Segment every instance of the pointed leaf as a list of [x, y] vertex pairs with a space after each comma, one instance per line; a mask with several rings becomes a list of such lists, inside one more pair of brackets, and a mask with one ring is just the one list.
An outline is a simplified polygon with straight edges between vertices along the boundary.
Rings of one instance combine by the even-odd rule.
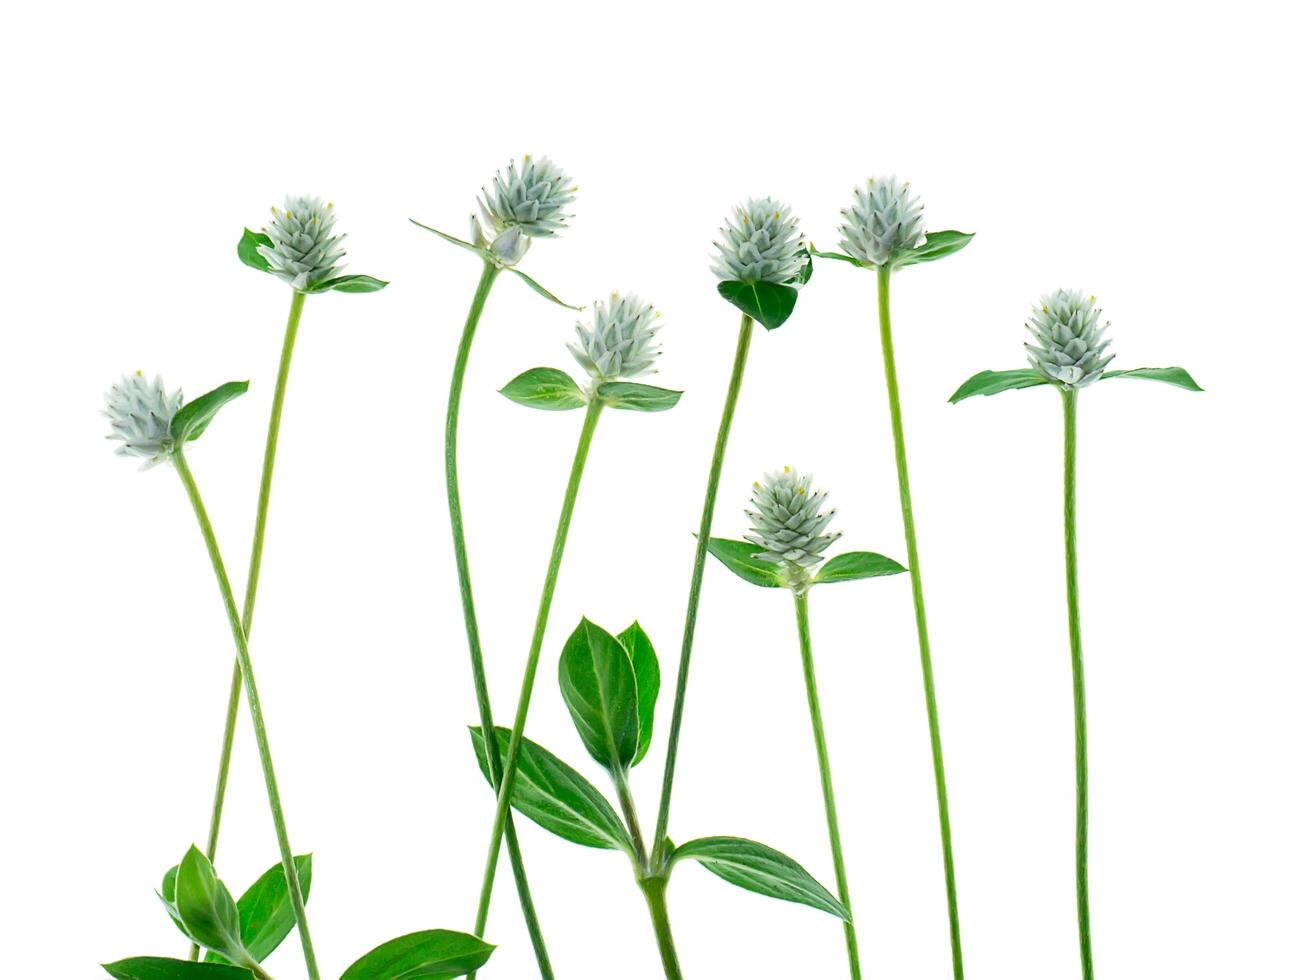
[[[619, 817], [599, 790], [570, 766], [536, 743], [523, 738], [511, 803], [516, 810], [545, 829], [565, 839], [583, 846], [633, 852], [633, 845]], [[483, 734], [478, 725], [469, 728], [481, 773], [490, 780]], [[509, 729], [498, 727], [496, 733], [501, 755], [506, 757], [511, 734]]]
[[489, 958], [495, 947], [474, 936], [465, 933], [436, 929], [404, 935], [380, 945], [358, 960], [344, 972], [340, 980], [442, 980], [462, 976], [481, 967]]
[[974, 234], [951, 230], [927, 233], [925, 241], [914, 248], [894, 255], [892, 262], [895, 267], [902, 267], [923, 262], [934, 261], [963, 249], [973, 239]]
[[[238, 900], [241, 940], [249, 955], [260, 964], [280, 945], [296, 924], [287, 881], [282, 865], [278, 862], [261, 876]], [[312, 855], [304, 855], [295, 857], [296, 870], [304, 899], [308, 900], [312, 878]], [[222, 962], [222, 957], [210, 951], [205, 959], [211, 962]]]
[[797, 300], [798, 290], [792, 286], [761, 282], [749, 282], [729, 280], [718, 283], [718, 291], [722, 297], [769, 330], [776, 329], [784, 323], [792, 313]]
[[226, 383], [184, 404], [172, 419], [170, 431], [175, 442], [180, 445], [200, 437], [220, 409], [228, 402], [244, 394], [248, 390], [249, 381], [239, 381]]
[[712, 837], [693, 840], [679, 846], [673, 851], [672, 862], [690, 858], [725, 880], [740, 887], [766, 896], [807, 905], [851, 922], [850, 915], [838, 900], [794, 860], [768, 846], [747, 839], [728, 837]]
[[849, 552], [834, 557], [825, 562], [813, 579], [814, 584], [847, 581], [898, 574], [906, 571], [906, 568], [896, 561], [876, 553], [866, 552]]
[[174, 865], [164, 875], [160, 889], [156, 893], [173, 922], [184, 935], [189, 935], [175, 907], [175, 885], [178, 866]]
[[561, 411], [584, 407], [587, 403], [586, 396], [573, 379], [563, 371], [554, 368], [540, 367], [525, 371], [500, 389], [500, 393], [516, 403], [541, 410]]
[[773, 588], [786, 586], [778, 564], [755, 556], [759, 550], [758, 546], [747, 542], [721, 538], [710, 538], [708, 546], [708, 551], [739, 577], [754, 585]]
[[328, 291], [337, 291], [345, 293], [369, 293], [379, 291], [389, 285], [389, 281], [384, 281], [368, 275], [354, 274], [334, 278], [320, 283], [315, 286], [309, 288], [306, 292], [314, 293]]
[[497, 264], [495, 257], [489, 250], [443, 232], [410, 218], [410, 222], [418, 227], [428, 231], [448, 242], [472, 252], [491, 264]]
[[652, 740], [655, 708], [660, 686], [660, 669], [657, 657], [650, 639], [637, 621], [618, 635], [618, 639], [629, 655], [634, 668], [638, 703], [639, 739], [638, 751], [630, 766], [637, 765], [647, 753]]
[[274, 244], [270, 237], [262, 233], [257, 233], [245, 228], [237, 246], [237, 253], [240, 260], [248, 266], [262, 272], [270, 272], [270, 264], [258, 251], [259, 245], [270, 247]]
[[826, 259], [842, 261], [860, 267], [864, 267], [860, 261], [852, 257], [840, 252], [822, 251], [811, 248], [809, 253], [814, 256]]
[[241, 939], [241, 928], [239, 912], [234, 899], [226, 887], [217, 877], [212, 866], [205, 855], [192, 845], [180, 864], [175, 881], [175, 906], [187, 934], [198, 944], [233, 960], [243, 960], [246, 954]]
[[159, 957], [134, 957], [102, 965], [107, 973], [118, 980], [253, 980], [253, 974], [247, 969], [224, 964], [202, 963]]
[[576, 306], [564, 302], [525, 273], [514, 267], [509, 267], [508, 270], [523, 280], [533, 291], [559, 306], [576, 311], [583, 310], [584, 306]]
[[1136, 369], [1105, 372], [1101, 379], [1120, 378], [1132, 378], [1159, 381], [1192, 391], [1203, 391], [1186, 370], [1179, 367], [1168, 367], [1164, 368], [1140, 368]]
[[619, 409], [647, 412], [659, 412], [668, 410], [677, 404], [683, 392], [649, 385], [630, 382], [612, 381], [598, 385], [597, 392], [607, 406]]
[[616, 638], [586, 619], [582, 621], [565, 643], [559, 662], [559, 679], [562, 695], [585, 747], [596, 761], [613, 772], [628, 767], [638, 752], [640, 737], [636, 677], [630, 656]]
[[967, 398], [978, 395], [990, 396], [1008, 390], [1048, 384], [1052, 383], [1032, 367], [1003, 371], [981, 371], [963, 383], [949, 399], [950, 403], [955, 404]]

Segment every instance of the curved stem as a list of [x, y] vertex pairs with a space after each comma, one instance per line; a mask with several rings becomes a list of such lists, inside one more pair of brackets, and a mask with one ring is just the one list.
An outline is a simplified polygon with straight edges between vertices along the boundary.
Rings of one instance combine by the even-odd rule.
[[[816, 681], [810, 634], [808, 593], [795, 591], [794, 595], [799, 641], [806, 692], [819, 767], [827, 827], [840, 902], [850, 915], [852, 910], [836, 809], [831, 771]], [[860, 980], [861, 972], [855, 926], [852, 921], [845, 921], [844, 928], [850, 975], [855, 980]]]
[[[488, 297], [500, 269], [492, 263], [485, 261], [467, 316], [456, 353], [449, 391], [445, 429], [445, 467], [446, 489], [458, 582], [479, 718], [485, 745], [491, 784], [496, 793], [501, 784], [502, 762], [496, 736], [473, 596], [460, 495], [457, 460], [457, 442], [462, 390], [473, 340]], [[534, 905], [514, 824], [509, 814], [504, 827], [510, 862], [524, 919], [541, 976], [545, 980], [552, 980], [553, 972]]]
[[1075, 858], [1078, 926], [1083, 980], [1092, 980], [1093, 975], [1088, 888], [1088, 820], [1087, 743], [1085, 689], [1079, 608], [1076, 532], [1076, 438], [1077, 390], [1062, 390], [1064, 425], [1064, 527], [1068, 623], [1071, 659], [1074, 711], [1076, 791], [1076, 835]]
[[262, 710], [245, 636], [227, 574], [207, 512], [182, 450], [179, 446], [172, 457], [197, 519], [219, 587], [234, 639], [265, 781], [269, 804], [289, 894], [310, 980], [320, 980], [302, 893], [291, 850]]
[[556, 530], [527, 659], [503, 772], [483, 877], [474, 933], [481, 937], [487, 920], [502, 836], [509, 816], [511, 795], [517, 771], [523, 735], [553, 596], [586, 459], [602, 407], [602, 401], [595, 394], [589, 401], [574, 458]]
[[916, 622], [934, 772], [949, 919], [949, 927], [954, 979], [962, 980], [964, 973], [948, 801], [938, 713], [910, 488], [901, 409], [893, 347], [889, 295], [891, 268], [885, 265], [878, 269], [878, 311], [881, 343], [889, 404], [901, 509]]
[[731, 375], [713, 452], [698, 533], [682, 641], [674, 704], [668, 739], [658, 816], [652, 848], [652, 867], [656, 872], [661, 870], [667, 858], [665, 840], [668, 829], [669, 813], [680, 734], [683, 719], [691, 654], [716, 497], [729, 435], [740, 392], [750, 344], [753, 322], [745, 313], [740, 325]]
[[665, 974], [667, 980], [682, 980], [682, 974], [672, 935], [665, 896], [667, 878], [660, 876], [655, 876], [640, 880], [640, 886], [648, 906]]

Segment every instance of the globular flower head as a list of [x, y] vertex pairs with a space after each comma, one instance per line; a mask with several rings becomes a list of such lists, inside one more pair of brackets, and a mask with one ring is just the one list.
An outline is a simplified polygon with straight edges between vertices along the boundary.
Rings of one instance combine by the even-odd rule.
[[169, 394], [165, 392], [160, 376], [149, 382], [140, 371], [113, 385], [105, 395], [106, 407], [103, 413], [110, 421], [112, 431], [108, 437], [122, 442], [115, 450], [118, 455], [144, 459], [142, 470], [169, 459], [175, 447], [170, 429], [173, 418], [182, 405], [182, 392], [178, 390]]
[[332, 235], [335, 219], [332, 203], [323, 203], [319, 197], [287, 196], [284, 210], [272, 209], [273, 220], [262, 231], [273, 241], [270, 246], [260, 245], [257, 250], [269, 264], [271, 272], [299, 291], [306, 291], [339, 275], [344, 266], [341, 260], [346, 252], [339, 245], [346, 235]]
[[809, 253], [790, 208], [768, 197], [750, 200], [739, 206], [720, 229], [721, 238], [713, 244], [719, 252], [711, 271], [722, 281], [764, 282], [779, 284], [800, 285], [795, 280], [810, 260]]
[[1060, 289], [1041, 298], [1026, 326], [1037, 342], [1025, 344], [1030, 364], [1046, 378], [1067, 390], [1082, 388], [1100, 379], [1106, 367], [1115, 355], [1104, 353], [1111, 341], [1102, 337], [1109, 323], [1101, 323], [1095, 296], [1085, 296], [1082, 292]]
[[592, 324], [576, 323], [578, 342], [568, 345], [573, 356], [597, 383], [624, 378], [633, 378], [653, 372], [656, 359], [661, 353], [660, 344], [655, 341], [660, 315], [653, 306], [633, 294], [620, 294], [613, 292], [607, 302], [599, 301], [594, 304]]
[[753, 486], [752, 509], [745, 511], [752, 524], [752, 531], [744, 535], [745, 539], [759, 547], [758, 557], [781, 564], [791, 585], [798, 588], [808, 580], [808, 571], [824, 559], [823, 553], [842, 533], [824, 533], [837, 512], [833, 509], [822, 510], [828, 493], [814, 489], [810, 475], [800, 475], [787, 466], [781, 471], [768, 474]]
[[495, 174], [490, 187], [483, 188], [479, 199], [480, 221], [472, 216], [473, 240], [487, 244], [502, 265], [513, 265], [523, 257], [532, 239], [552, 237], [566, 226], [566, 220], [572, 216], [562, 210], [574, 201], [577, 189], [571, 178], [547, 158], [535, 159], [526, 154], [519, 168], [514, 159], [505, 170]]
[[841, 246], [848, 255], [864, 263], [881, 266], [891, 261], [896, 252], [912, 249], [923, 242], [925, 235], [923, 208], [918, 199], [910, 195], [910, 182], [901, 182], [894, 176], [868, 179], [864, 186], [855, 188], [853, 204], [841, 212], [844, 222], [840, 227]]

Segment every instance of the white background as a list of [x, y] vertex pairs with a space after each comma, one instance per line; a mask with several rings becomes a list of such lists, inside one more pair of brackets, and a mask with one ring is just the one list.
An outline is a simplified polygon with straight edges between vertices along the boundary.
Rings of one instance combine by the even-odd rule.
[[[558, 6], [44, 4], [9, 12], [3, 40], [5, 479], [2, 910], [5, 976], [97, 977], [100, 960], [185, 950], [152, 893], [161, 872], [204, 835], [233, 648], [192, 515], [169, 468], [139, 474], [105, 442], [100, 395], [124, 370], [158, 371], [192, 396], [233, 377], [253, 381], [190, 454], [240, 591], [288, 288], [237, 263], [234, 242], [288, 191], [328, 195], [347, 231], [350, 268], [394, 281], [382, 294], [309, 299], [288, 397], [253, 648], [295, 848], [317, 857], [310, 917], [327, 977], [379, 941], [412, 929], [470, 927], [491, 806], [462, 727], [475, 718], [439, 469], [443, 404], [457, 335], [478, 270], [474, 259], [406, 223], [410, 215], [461, 235], [478, 188], [514, 155], [549, 154], [580, 183], [572, 231], [532, 249], [523, 268], [573, 302], [632, 288], [664, 311], [662, 384], [686, 390], [669, 415], [605, 414], [579, 501], [527, 731], [595, 779], [555, 687], [559, 644], [583, 613], [615, 631], [637, 616], [655, 639], [667, 679], [654, 749], [633, 778], [646, 824], [653, 821], [697, 515], [738, 317], [716, 294], [707, 261], [719, 218], [743, 196], [771, 194], [791, 203], [818, 247], [834, 247], [838, 210], [866, 175], [898, 172], [923, 196], [929, 227], [977, 231], [966, 252], [895, 277], [897, 339], [951, 794], [967, 967], [975, 980], [1069, 980], [1077, 975], [1072, 856], [1072, 725], [1061, 566], [1058, 399], [1043, 389], [948, 406], [948, 394], [975, 370], [1021, 366], [1022, 320], [1038, 294], [1062, 285], [1095, 291], [1112, 322], [1119, 366], [1186, 365], [1208, 392], [1121, 380], [1081, 398], [1081, 546], [1092, 772], [1092, 889], [1097, 961], [1101, 978], [1300, 978], [1301, 891], [1300, 420], [1302, 161], [1299, 140], [1299, 25], [1282, 5], [1248, 2], [1214, 12], [1205, 4], [658, 5], [654, 13]], [[950, 976], [929, 752], [906, 576], [815, 592], [814, 635], [867, 977]], [[723, 832], [770, 842], [832, 881], [789, 602], [710, 566], [707, 577], [670, 831], [676, 840]], [[785, 328], [757, 335], [721, 489], [716, 532], [738, 536], [750, 481], [782, 463], [813, 470], [839, 507], [844, 547], [903, 555], [869, 274], [825, 262]], [[470, 545], [497, 716], [508, 719], [580, 416], [528, 412], [495, 394], [505, 380], [535, 364], [565, 366], [574, 317], [504, 276], [491, 297], [466, 384], [462, 464]], [[522, 821], [526, 857], [559, 978], [659, 977], [651, 929], [624, 858], [567, 844]], [[747, 894], [687, 865], [669, 891], [680, 956], [691, 978], [844, 975], [839, 924], [821, 913]], [[243, 715], [218, 869], [237, 891], [276, 860], [252, 739]], [[534, 969], [505, 870], [488, 934], [500, 946], [485, 977], [528, 978]], [[303, 975], [293, 939], [268, 964], [279, 978]]]

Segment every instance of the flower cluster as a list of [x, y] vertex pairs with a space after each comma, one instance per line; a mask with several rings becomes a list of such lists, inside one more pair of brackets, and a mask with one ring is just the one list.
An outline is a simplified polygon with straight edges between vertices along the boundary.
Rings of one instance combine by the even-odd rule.
[[840, 226], [841, 246], [846, 253], [861, 262], [881, 266], [891, 261], [895, 254], [922, 244], [925, 236], [923, 208], [918, 199], [910, 197], [910, 182], [900, 182], [894, 175], [886, 178], [869, 178], [864, 187], [855, 187], [853, 205], [841, 211], [845, 223]]
[[1082, 388], [1098, 380], [1114, 356], [1105, 352], [1111, 341], [1102, 337], [1109, 323], [1100, 323], [1100, 311], [1095, 304], [1095, 296], [1084, 296], [1083, 292], [1060, 289], [1040, 300], [1026, 326], [1036, 339], [1036, 343], [1025, 343], [1030, 364], [1046, 378], [1068, 390]]
[[338, 276], [343, 268], [341, 261], [345, 254], [340, 244], [346, 235], [332, 235], [335, 219], [332, 203], [323, 203], [320, 198], [303, 196], [295, 197], [287, 196], [284, 211], [272, 206], [273, 221], [262, 231], [271, 239], [272, 245], [259, 245], [258, 251], [270, 266], [270, 272], [289, 283], [295, 290], [306, 291]]
[[571, 178], [546, 157], [537, 160], [526, 154], [519, 169], [514, 159], [505, 172], [496, 173], [490, 188], [483, 188], [479, 201], [480, 218], [471, 215], [472, 241], [492, 251], [500, 263], [506, 266], [514, 265], [523, 258], [533, 238], [553, 237], [566, 226], [566, 221], [571, 215], [562, 212], [574, 200], [577, 189]]
[[753, 484], [752, 505], [754, 509], [745, 511], [752, 524], [752, 531], [744, 535], [745, 539], [762, 549], [756, 557], [782, 564], [788, 577], [796, 584], [806, 580], [808, 570], [823, 560], [823, 553], [842, 533], [826, 534], [826, 529], [836, 514], [835, 509], [821, 510], [827, 498], [827, 492], [813, 490], [811, 475], [800, 476], [787, 466], [780, 472], [767, 474], [762, 481]]
[[661, 354], [660, 345], [653, 339], [660, 328], [658, 322], [660, 315], [653, 306], [633, 294], [621, 295], [613, 291], [608, 302], [599, 301], [594, 304], [592, 325], [576, 322], [578, 342], [567, 346], [577, 361], [597, 383], [624, 378], [633, 378], [653, 372], [656, 359]]
[[115, 449], [118, 455], [145, 459], [142, 469], [153, 466], [169, 458], [175, 445], [171, 434], [171, 422], [182, 404], [182, 392], [178, 390], [170, 394], [165, 391], [160, 377], [156, 376], [152, 383], [139, 371], [111, 387], [105, 396], [106, 408], [103, 413], [109, 419], [112, 431], [107, 438], [120, 440], [122, 444]]
[[720, 230], [722, 238], [714, 244], [719, 254], [711, 270], [720, 280], [798, 285], [795, 281], [810, 260], [806, 246], [790, 208], [768, 197], [750, 200], [736, 208], [734, 214]]

